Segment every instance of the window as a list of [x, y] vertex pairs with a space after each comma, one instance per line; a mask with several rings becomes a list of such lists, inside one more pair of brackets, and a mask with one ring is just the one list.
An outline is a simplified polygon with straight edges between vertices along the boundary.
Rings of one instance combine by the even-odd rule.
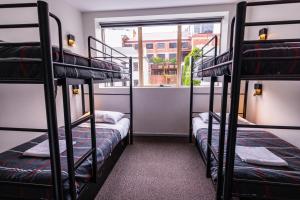
[[138, 62], [133, 62], [133, 71], [138, 71]]
[[157, 58], [158, 57], [162, 59], [165, 59], [165, 54], [157, 54]]
[[182, 48], [188, 48], [189, 45], [188, 42], [182, 42]]
[[153, 43], [147, 43], [146, 45], [146, 49], [153, 49]]
[[173, 53], [169, 54], [169, 60], [174, 59], [178, 58], [177, 57], [177, 54], [176, 53]]
[[213, 33], [214, 29], [214, 23], [207, 23], [205, 24], [198, 24], [194, 25], [194, 32], [195, 34], [208, 33]]
[[165, 43], [157, 43], [157, 49], [164, 49], [165, 47]]
[[[221, 30], [221, 26], [220, 22], [215, 22], [215, 23], [193, 24], [188, 24], [182, 25], [182, 41], [183, 39], [182, 46], [183, 50], [181, 56], [181, 60], [183, 68], [182, 67], [182, 72], [181, 76], [182, 78], [181, 82], [183, 86], [189, 86], [190, 84], [190, 66], [185, 63], [184, 62], [185, 59], [190, 59], [189, 53], [192, 51], [197, 55], [201, 55], [200, 49], [215, 35], [220, 36]], [[204, 50], [205, 51], [203, 52], [208, 51], [212, 48], [214, 44], [210, 43]], [[194, 79], [194, 85], [198, 86], [200, 85], [200, 81], [196, 79], [195, 81]], [[203, 82], [201, 82], [201, 86], [205, 86]], [[209, 53], [205, 56], [211, 56]], [[187, 41], [188, 37], [189, 38], [191, 39]], [[219, 46], [218, 49], [220, 49]]]
[[[216, 22], [212, 23], [205, 23], [174, 25], [157, 25], [134, 27], [122, 27], [102, 28], [102, 30], [96, 32], [97, 38], [105, 38], [105, 43], [113, 47], [127, 55], [133, 58], [133, 83], [136, 87], [139, 83], [145, 86], [157, 86], [162, 85], [175, 86], [181, 84], [188, 86], [190, 78], [189, 72], [190, 72], [189, 66], [185, 66], [184, 60], [189, 58], [190, 52], [201, 48], [215, 35], [220, 35], [221, 31], [221, 26], [220, 22]], [[179, 27], [181, 25], [182, 37], [178, 38], [178, 33]], [[182, 51], [177, 52], [178, 43], [181, 43], [180, 47]], [[209, 44], [207, 47], [208, 50], [213, 47]], [[141, 42], [142, 49], [139, 49], [139, 42]], [[143, 33], [141, 38], [139, 38], [139, 32]], [[110, 84], [104, 84], [102, 85], [110, 86]], [[183, 79], [178, 80], [179, 76]], [[142, 74], [139, 73], [143, 70]]]
[[147, 58], [150, 62], [154, 56], [153, 54], [147, 54]]
[[177, 43], [175, 42], [171, 43], [169, 43], [169, 48], [173, 48], [171, 49], [177, 48]]

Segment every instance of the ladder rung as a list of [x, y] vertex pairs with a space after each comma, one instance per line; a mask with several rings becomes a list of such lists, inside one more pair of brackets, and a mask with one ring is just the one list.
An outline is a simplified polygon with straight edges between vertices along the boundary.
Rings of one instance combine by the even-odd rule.
[[72, 129], [85, 122], [89, 120], [94, 116], [92, 115], [88, 115], [82, 118], [77, 120], [71, 124], [71, 127]]
[[45, 129], [29, 128], [24, 128], [8, 127], [0, 127], [0, 130], [5, 131], [17, 131], [32, 132], [46, 132], [49, 130]]
[[214, 112], [210, 111], [210, 115], [216, 120], [219, 122], [221, 122], [221, 117]]
[[4, 29], [19, 28], [34, 28], [39, 27], [39, 24], [37, 23], [34, 23], [30, 24], [4, 24], [0, 25], [0, 29]]
[[0, 42], [0, 46], [7, 46], [11, 47], [20, 46], [39, 46], [41, 45], [40, 42], [18, 42], [14, 43], [10, 42]]
[[217, 151], [216, 153], [215, 149], [212, 148], [211, 145], [207, 144], [207, 146], [211, 151], [212, 154], [214, 158], [218, 163], [219, 159], [218, 161]]
[[21, 8], [28, 7], [37, 7], [37, 3], [22, 3], [18, 4], [2, 4], [1, 3], [0, 8], [19, 8], [23, 7]]
[[43, 61], [40, 59], [17, 59], [19, 60], [15, 59], [4, 59], [6, 58], [2, 59], [0, 57], [0, 63], [40, 63]]
[[88, 151], [81, 157], [80, 158], [77, 162], [76, 161], [74, 165], [75, 171], [90, 155], [91, 157], [91, 155], [95, 150], [96, 149], [91, 149]]

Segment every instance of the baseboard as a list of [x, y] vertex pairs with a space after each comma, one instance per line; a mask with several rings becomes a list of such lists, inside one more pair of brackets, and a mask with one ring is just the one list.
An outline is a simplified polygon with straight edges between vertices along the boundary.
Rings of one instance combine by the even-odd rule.
[[187, 138], [189, 137], [188, 133], [159, 133], [143, 132], [136, 132], [132, 135], [134, 135], [134, 137], [176, 137]]

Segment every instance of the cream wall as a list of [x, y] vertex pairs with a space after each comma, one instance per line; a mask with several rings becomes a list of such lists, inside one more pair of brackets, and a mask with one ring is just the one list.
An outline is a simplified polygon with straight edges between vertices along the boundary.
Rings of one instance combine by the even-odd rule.
[[151, 18], [153, 20], [161, 19], [161, 20], [170, 18], [174, 19], [179, 18], [219, 17], [220, 16], [224, 17], [222, 23], [222, 38], [223, 36], [221, 47], [222, 45], [223, 51], [226, 50], [227, 44], [227, 39], [229, 38], [228, 31], [230, 27], [231, 20], [235, 13], [235, 4], [221, 4], [217, 5], [213, 5], [191, 6], [173, 7], [167, 8], [142, 9], [134, 10], [136, 9], [128, 10], [107, 11], [95, 12], [83, 12], [83, 18], [84, 36], [85, 38], [90, 35], [95, 36], [96, 31], [95, 30], [96, 22], [98, 23], [102, 20], [106, 22], [109, 21], [122, 21], [127, 20], [136, 21], [141, 19], [146, 20]]
[[[46, 128], [46, 122], [43, 87], [39, 85], [6, 85], [0, 84], [0, 108], [1, 112], [0, 117], [0, 126], [26, 127], [35, 128]], [[70, 49], [77, 53], [84, 53], [85, 51], [83, 47], [84, 40], [83, 39], [82, 17], [81, 13], [70, 5], [60, 0], [48, 0], [50, 11], [61, 19], [63, 28], [64, 47], [68, 48], [66, 44], [66, 35], [69, 33], [75, 34], [77, 45], [73, 48]], [[21, 9], [5, 10], [0, 10], [0, 23], [29, 23], [36, 22], [36, 11], [33, 9], [29, 9], [19, 10]], [[39, 134], [33, 133], [25, 133], [0, 132], [0, 151], [10, 148], [29, 139], [37, 136]], [[39, 39], [37, 31], [24, 30], [18, 29], [17, 31], [13, 30], [0, 30], [0, 39], [7, 41], [38, 41]], [[71, 95], [72, 118], [74, 119], [81, 114], [81, 100], [80, 96], [75, 96]], [[58, 121], [60, 126], [63, 125], [63, 107], [61, 90], [59, 88], [56, 100], [57, 104]], [[52, 22], [51, 25], [52, 44], [58, 44], [56, 24]], [[1, 0], [1, 3], [24, 3], [24, 0]], [[36, 2], [34, 1], [25, 1], [28, 2]]]
[[[133, 115], [134, 113], [133, 121], [135, 134], [173, 135], [188, 135], [189, 125], [189, 121], [190, 89], [185, 87], [179, 88], [155, 88], [134, 88], [133, 93]], [[96, 109], [107, 110], [112, 110], [124, 112], [129, 112], [129, 101], [128, 96], [112, 96], [96, 95], [100, 93], [121, 93], [123, 94], [128, 92], [128, 89], [124, 88], [99, 88], [95, 87], [95, 105]], [[208, 111], [209, 101], [209, 87], [201, 87], [199, 88], [195, 88], [195, 93], [201, 93], [201, 95], [194, 95], [194, 111], [204, 112]], [[220, 87], [216, 87], [215, 92], [215, 111], [220, 112], [221, 89]], [[239, 110], [242, 112], [242, 102]], [[86, 102], [88, 100], [86, 95]], [[242, 95], [241, 99], [243, 99]]]
[[[275, 125], [284, 125], [299, 126], [300, 122], [300, 106], [299, 102], [300, 96], [300, 82], [277, 81], [279, 82], [271, 81], [263, 81], [263, 95], [261, 96], [253, 97], [252, 93], [253, 91], [253, 84], [256, 82], [251, 82], [249, 87], [251, 92], [249, 93], [248, 100], [248, 118], [258, 124]], [[299, 8], [300, 10], [300, 4], [291, 4], [289, 5], [268, 6], [253, 8], [249, 11], [247, 17], [249, 21], [288, 20], [300, 19]], [[266, 26], [269, 30], [269, 39], [288, 38], [299, 38], [300, 25], [287, 25], [283, 26]], [[277, 135], [300, 148], [300, 136], [299, 131], [277, 130], [271, 130]], [[247, 30], [246, 37], [248, 39], [256, 39], [258, 34], [258, 30], [263, 27], [259, 27], [257, 28], [252, 28]]]
[[[174, 134], [187, 135], [189, 127], [189, 88], [135, 88], [133, 97], [134, 101], [134, 131], [138, 134]], [[223, 51], [227, 49], [229, 33], [227, 34], [230, 27], [230, 23], [235, 11], [235, 4], [224, 4], [220, 5], [198, 6], [177, 7], [150, 9], [128, 10], [93, 12], [83, 12], [84, 38], [90, 35], [95, 36], [96, 31], [95, 28], [99, 22], [125, 21], [128, 20], [166, 19], [186, 18], [222, 16], [224, 17], [222, 24], [222, 43]], [[124, 110], [128, 104], [125, 97], [116, 98], [109, 96], [96, 96], [96, 108], [107, 110]], [[195, 111], [208, 111], [208, 88], [202, 88], [198, 90], [205, 95], [195, 97], [196, 105]], [[106, 92], [114, 92], [119, 90], [118, 89], [102, 89]], [[219, 101], [220, 96], [216, 96], [216, 110], [220, 110], [217, 105]], [[103, 91], [95, 88], [96, 92]]]

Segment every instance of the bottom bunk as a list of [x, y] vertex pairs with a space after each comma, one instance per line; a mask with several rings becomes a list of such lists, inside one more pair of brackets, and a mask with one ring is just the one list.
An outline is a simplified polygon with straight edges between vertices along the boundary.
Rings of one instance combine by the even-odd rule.
[[[0, 166], [0, 199], [53, 199], [52, 195], [51, 180], [51, 168], [49, 156], [45, 155], [36, 157], [36, 155], [24, 155], [25, 151], [47, 140], [48, 138], [47, 133], [41, 136], [0, 154], [1, 161]], [[92, 163], [91, 158], [83, 162], [76, 171], [76, 186], [78, 198], [82, 199], [91, 198], [95, 196], [107, 177], [110, 171], [128, 143], [129, 119], [123, 118], [117, 123], [113, 125], [112, 124], [96, 123], [97, 161], [97, 183], [91, 183], [90, 180], [92, 176]], [[90, 127], [90, 123], [85, 123], [73, 129], [73, 136], [74, 158], [75, 162], [86, 152], [91, 148]], [[68, 180], [67, 159], [66, 152], [61, 152], [61, 164], [64, 195], [66, 200], [70, 198], [68, 194], [69, 184]], [[64, 137], [65, 132], [63, 128], [59, 128], [60, 149], [62, 150], [65, 142]]]
[[[237, 146], [250, 147], [264, 147], [277, 156], [286, 161], [287, 166], [270, 166], [258, 164], [253, 164], [243, 161], [236, 153], [235, 160], [233, 190], [233, 196], [254, 199], [299, 199], [300, 193], [300, 149], [281, 139], [271, 133], [264, 130], [242, 128], [237, 131]], [[195, 137], [197, 146], [202, 156], [205, 160], [207, 152], [208, 123], [198, 116], [193, 119], [193, 133]], [[212, 147], [218, 155], [219, 137], [219, 124], [215, 123], [213, 124], [212, 139]], [[217, 176], [218, 164], [212, 155], [211, 168], [211, 174], [213, 182], [217, 183]], [[239, 123], [251, 123], [241, 118]]]

